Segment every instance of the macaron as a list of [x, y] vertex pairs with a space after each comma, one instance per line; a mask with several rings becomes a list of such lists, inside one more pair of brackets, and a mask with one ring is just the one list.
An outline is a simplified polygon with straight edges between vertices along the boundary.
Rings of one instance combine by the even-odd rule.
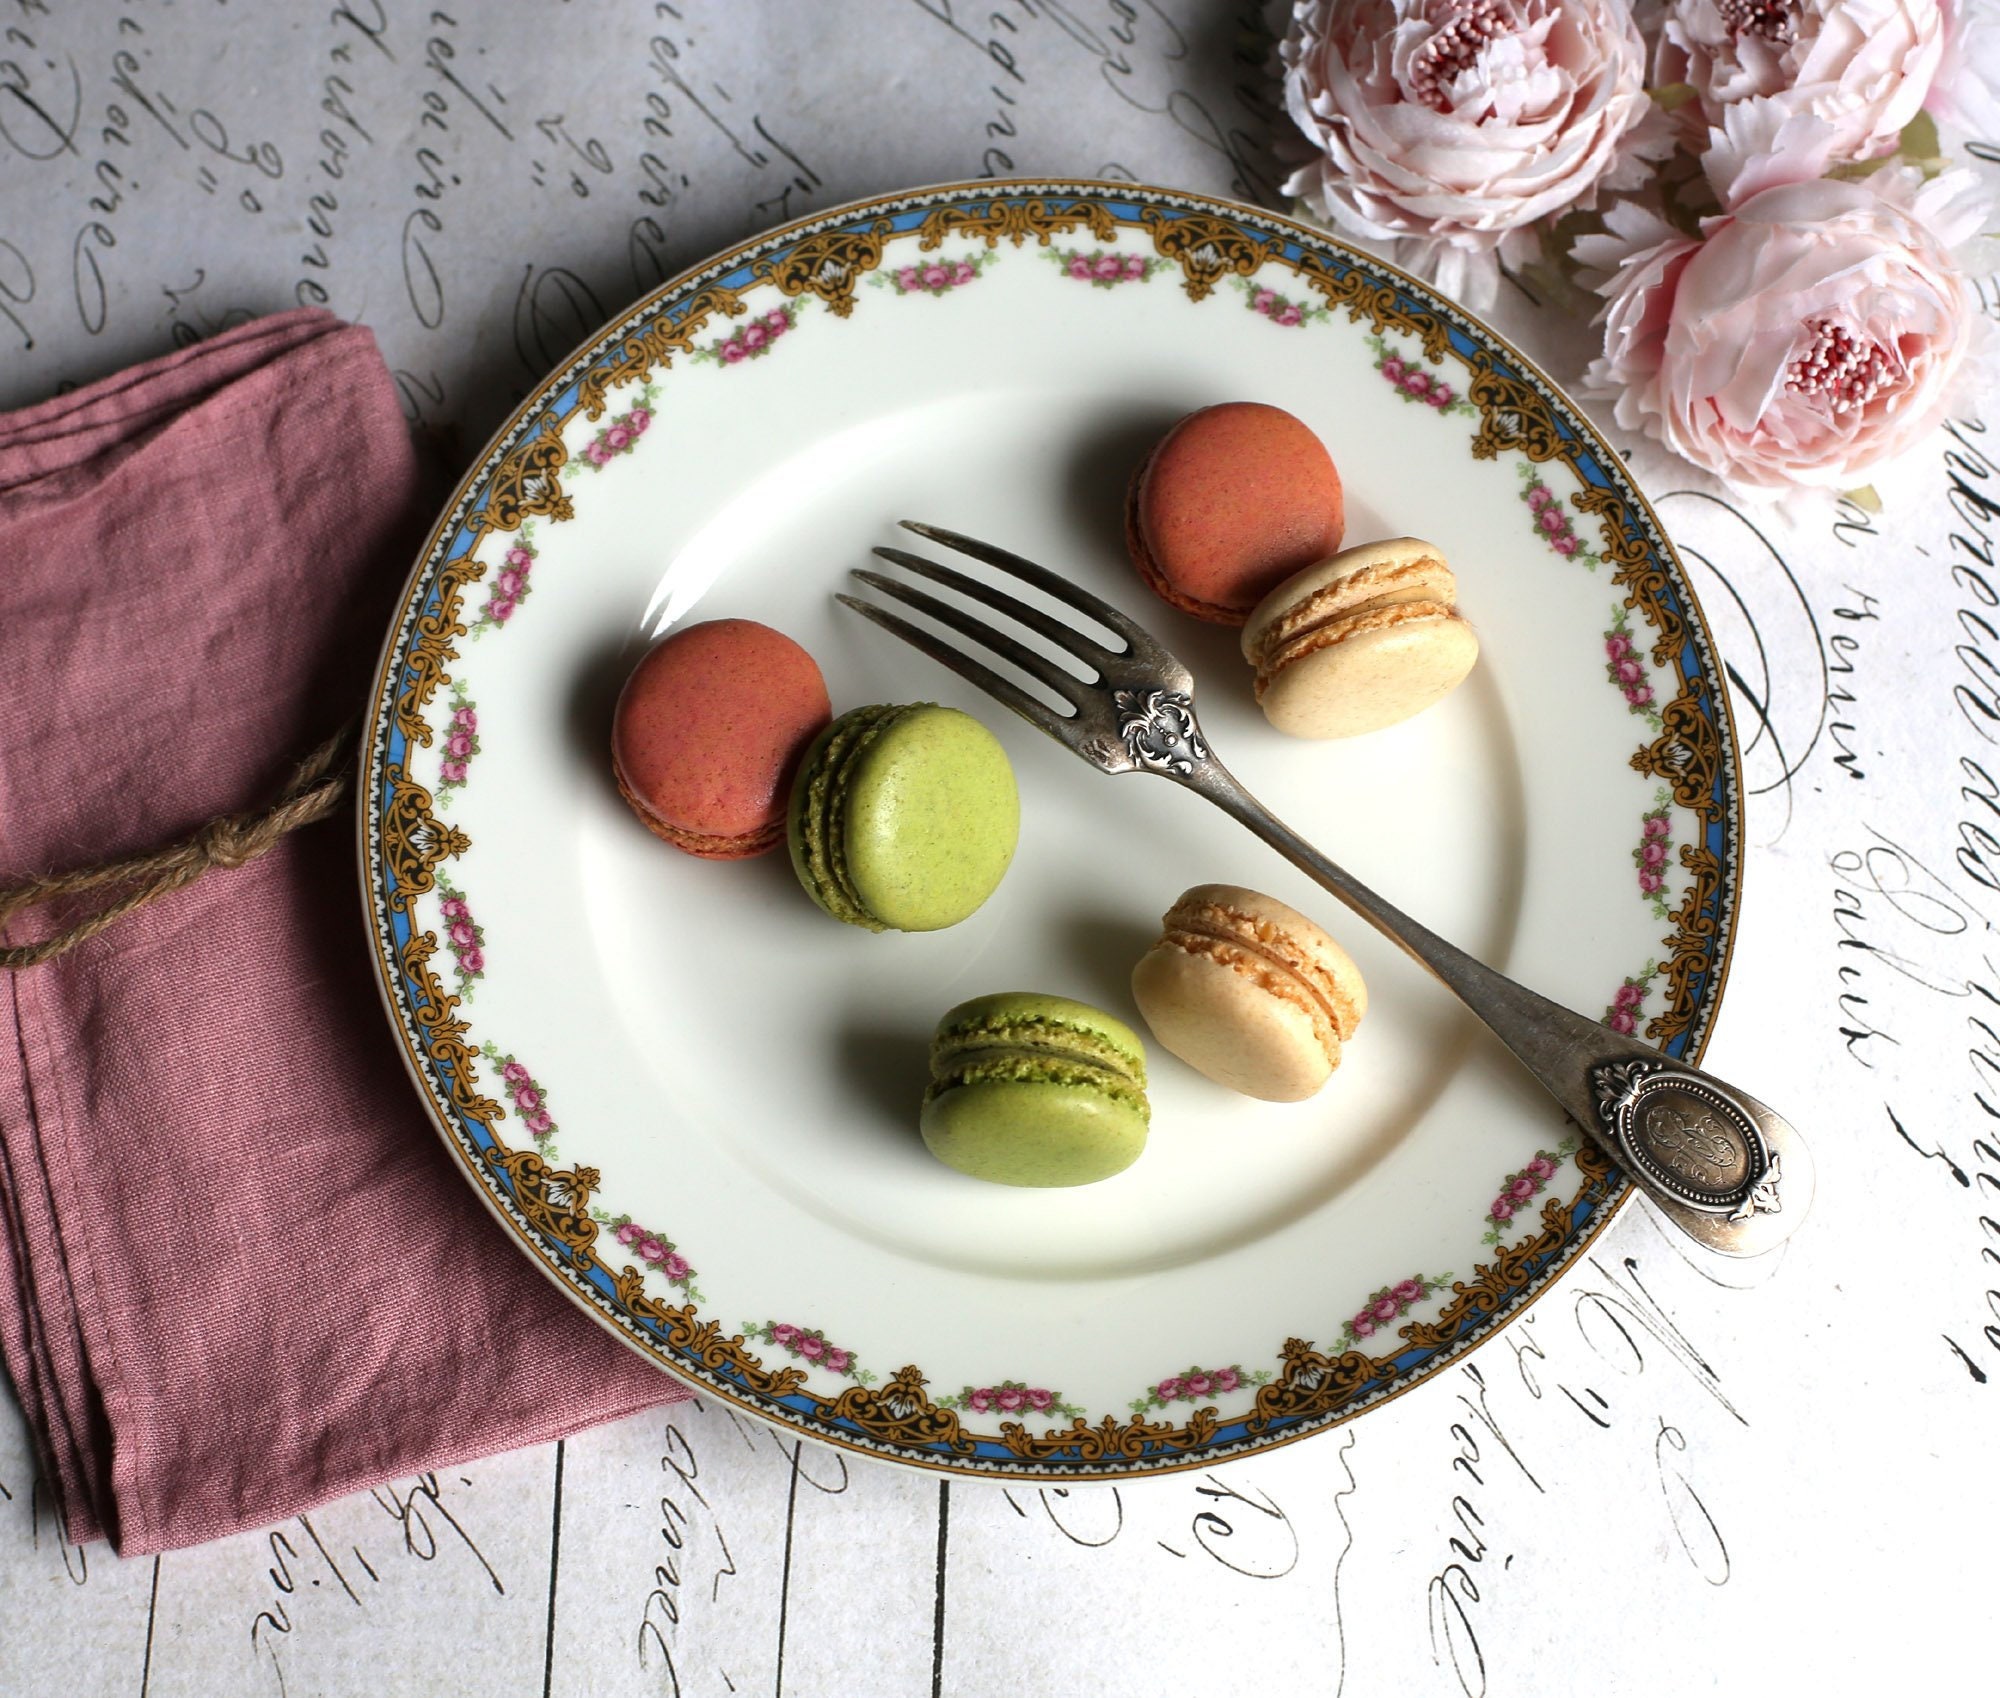
[[932, 1079], [922, 1102], [921, 1129], [926, 1145], [942, 1162], [977, 1179], [1021, 1187], [1068, 1187], [1098, 1182], [1128, 1168], [1145, 1147], [1150, 1117], [1143, 1045], [1128, 1025], [1087, 1004], [1051, 994], [1016, 992], [982, 996], [955, 1006], [940, 1020], [931, 1048]]
[[1303, 1100], [1318, 1092], [1339, 1065], [1343, 1048], [1366, 1012], [1367, 992], [1361, 973], [1343, 948], [1311, 920], [1277, 899], [1241, 887], [1211, 883], [1187, 890], [1164, 916], [1162, 937], [1136, 965], [1131, 981], [1135, 1000], [1154, 1037], [1168, 1050], [1211, 1080], [1246, 1095], [1279, 1103]]
[[650, 831], [688, 854], [713, 859], [741, 859], [774, 849], [784, 834], [790, 784], [800, 755], [832, 717], [825, 681], [811, 655], [788, 636], [752, 620], [724, 619], [687, 626], [654, 645], [635, 667], [619, 696], [612, 727], [612, 763], [619, 792]]
[[1208, 407], [1185, 417], [1166, 435], [1135, 474], [1127, 499], [1127, 543], [1136, 570], [1154, 592], [1177, 609], [1215, 624], [1238, 626], [1262, 598], [1285, 578], [1340, 548], [1344, 527], [1343, 485], [1330, 455], [1311, 429], [1287, 411], [1263, 403], [1235, 402]]
[[845, 923], [869, 929], [920, 932], [946, 928], [972, 915], [996, 889], [1011, 863], [1019, 832], [1019, 799], [1010, 763], [998, 740], [977, 720], [957, 710], [931, 704], [865, 706], [841, 715], [818, 736], [804, 757], [790, 795], [788, 834], [793, 866], [804, 889], [825, 912]]
[[1479, 656], [1478, 636], [1456, 609], [1456, 578], [1435, 544], [1405, 536], [1346, 549], [1300, 572], [1272, 591], [1252, 612], [1242, 631], [1241, 650], [1255, 671], [1255, 697], [1272, 725], [1292, 736], [1323, 739], [1354, 736], [1398, 722], [1434, 704], [1464, 680]]

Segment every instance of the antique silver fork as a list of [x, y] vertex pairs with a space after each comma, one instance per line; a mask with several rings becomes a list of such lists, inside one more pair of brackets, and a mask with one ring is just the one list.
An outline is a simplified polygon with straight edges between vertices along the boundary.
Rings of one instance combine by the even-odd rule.
[[867, 587], [961, 634], [1040, 682], [1073, 711], [1063, 714], [929, 631], [875, 604], [843, 594], [836, 599], [962, 676], [1106, 774], [1155, 773], [1194, 791], [1239, 821], [1404, 950], [1460, 998], [1673, 1225], [1701, 1244], [1734, 1256], [1759, 1255], [1785, 1240], [1801, 1221], [1813, 1192], [1812, 1160], [1793, 1127], [1756, 1098], [1532, 992], [1460, 950], [1376, 895], [1268, 811], [1212, 756], [1194, 715], [1191, 672], [1120, 610], [1029, 560], [949, 530], [904, 520], [904, 528], [1028, 584], [1116, 634], [1122, 647], [1107, 647], [1040, 609], [965, 573], [900, 548], [876, 548], [877, 557], [997, 611], [1046, 640], [1095, 674], [1087, 681], [962, 608], [871, 569], [853, 573]]

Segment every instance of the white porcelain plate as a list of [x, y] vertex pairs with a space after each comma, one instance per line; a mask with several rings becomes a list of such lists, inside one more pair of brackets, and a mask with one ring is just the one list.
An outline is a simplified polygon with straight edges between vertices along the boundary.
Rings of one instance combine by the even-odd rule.
[[[1533, 1297], [1609, 1218], [1625, 1187], [1446, 993], [1241, 829], [1171, 783], [1102, 776], [832, 600], [902, 515], [928, 519], [1021, 551], [1124, 606], [1191, 664], [1211, 745], [1269, 805], [1386, 896], [1534, 988], [1695, 1058], [1715, 1013], [1732, 930], [1740, 850], [1736, 752], [1709, 640], [1684, 576], [1621, 464], [1549, 382], [1481, 325], [1403, 276], [1304, 227], [1232, 204], [1111, 183], [962, 186], [871, 202], [787, 226], [659, 289], [533, 393], [438, 523], [388, 638], [366, 754], [362, 853], [370, 934], [396, 1036], [453, 1155], [520, 1244], [589, 1312], [675, 1375], [800, 1433], [919, 1466], [1040, 1478], [1107, 1477], [1211, 1463], [1343, 1422], [1450, 1363]], [[678, 623], [727, 615], [774, 624], [817, 656], [836, 706], [934, 699], [977, 713], [1007, 745], [1023, 795], [1021, 847], [1003, 887], [976, 917], [943, 934], [875, 936], [826, 919], [795, 884], [784, 854], [724, 865], [678, 855], [642, 829], [612, 787], [607, 732], [616, 690], [647, 644]], [[931, 1160], [916, 1134], [928, 1035], [948, 1005], [986, 991], [1033, 988], [1085, 998], [1136, 1024], [1127, 975], [1179, 891], [1204, 880], [1252, 885], [1310, 912], [1349, 946], [1370, 983], [1369, 1015], [1321, 1097], [1289, 1107], [1236, 1098], [1152, 1047], [1152, 1141], [1135, 1168], [1094, 1188], [1026, 1192], [977, 1183]], [[1121, 506], [1131, 469], [1175, 417], [1232, 398], [1284, 406], [1325, 440], [1345, 479], [1350, 540], [1412, 532], [1442, 545], [1484, 649], [1470, 681], [1417, 720], [1347, 744], [1288, 741], [1257, 714], [1233, 634], [1194, 624], [1150, 597], [1124, 559]]]

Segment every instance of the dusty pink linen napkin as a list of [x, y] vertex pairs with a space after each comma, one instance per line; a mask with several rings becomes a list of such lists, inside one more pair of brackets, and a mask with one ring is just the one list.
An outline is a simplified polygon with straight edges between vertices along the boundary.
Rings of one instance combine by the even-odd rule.
[[[352, 1489], [548, 1439], [680, 1395], [675, 1384], [580, 1314], [507, 1240], [448, 1161], [390, 1042], [363, 943], [350, 809], [240, 869], [212, 872], [54, 963], [0, 979], [0, 1345], [71, 1537], [106, 1536], [131, 1556], [274, 1522]], [[298, 758], [358, 708], [422, 519], [410, 441], [371, 333], [314, 311], [284, 313], [0, 421], [0, 878], [79, 865], [168, 842], [215, 813], [260, 804]], [[29, 913], [5, 941], [36, 938], [61, 914]]]

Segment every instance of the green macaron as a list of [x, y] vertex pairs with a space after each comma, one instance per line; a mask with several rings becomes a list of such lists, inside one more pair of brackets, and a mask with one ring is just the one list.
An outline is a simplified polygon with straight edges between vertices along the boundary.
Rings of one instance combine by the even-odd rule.
[[871, 930], [933, 931], [953, 925], [973, 914], [997, 888], [1013, 857], [1019, 831], [1019, 798], [1010, 764], [1000, 743], [977, 719], [956, 710], [930, 704], [865, 706], [843, 714], [807, 750], [791, 792], [787, 837], [795, 870], [808, 895], [833, 918]]
[[1053, 995], [1015, 991], [979, 997], [950, 1009], [940, 1021], [931, 1048], [932, 1080], [924, 1096], [920, 1125], [926, 1145], [942, 1162], [975, 1178], [1021, 1187], [1066, 1187], [1093, 1183], [1125, 1170], [1144, 1150], [1150, 1117], [1143, 1045], [1129, 1026], [1088, 1004]]

